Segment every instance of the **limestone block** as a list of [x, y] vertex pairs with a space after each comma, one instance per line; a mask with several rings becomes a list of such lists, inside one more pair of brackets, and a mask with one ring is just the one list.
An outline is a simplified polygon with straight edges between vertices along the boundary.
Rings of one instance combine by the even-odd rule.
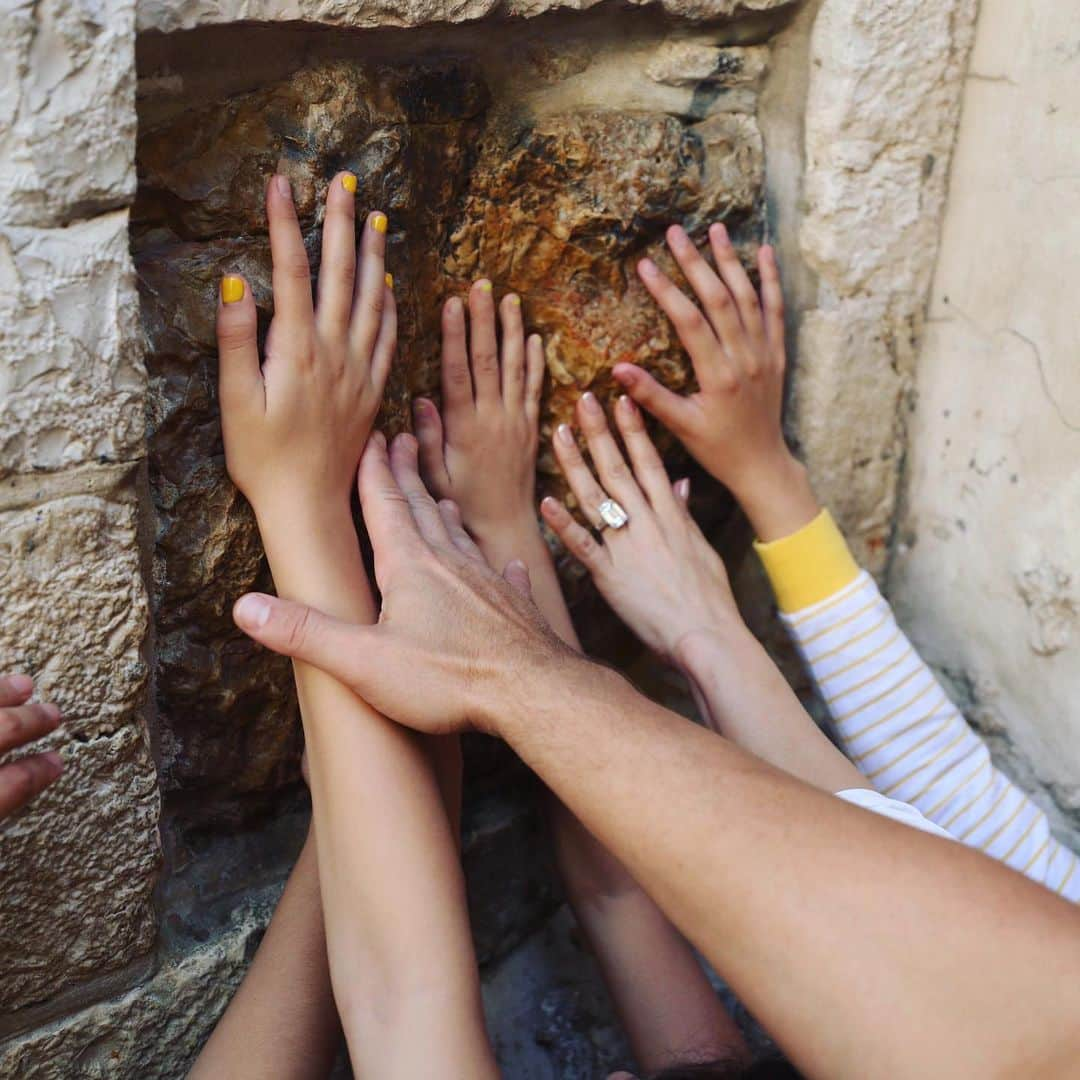
[[715, 82], [731, 87], [747, 84], [755, 84], [764, 76], [768, 61], [768, 49], [764, 47], [732, 47], [722, 48], [709, 44], [676, 39], [662, 43], [646, 66], [647, 75], [655, 81], [666, 85], [683, 86]]
[[[464, 23], [498, 13], [510, 16], [533, 17], [557, 10], [587, 10], [600, 0], [511, 0], [506, 5], [494, 0], [467, 0], [452, 4], [442, 0], [385, 0], [377, 5], [360, 0], [181, 0], [142, 0], [138, 5], [138, 27], [140, 31], [153, 30], [168, 32], [239, 21], [264, 22], [303, 22], [360, 28], [393, 26], [410, 27], [436, 23]], [[673, 15], [687, 19], [704, 20], [785, 7], [791, 0], [660, 0], [663, 9]], [[632, 0], [636, 4], [652, 3], [656, 0]]]
[[54, 1023], [17, 1038], [0, 1047], [0, 1075], [36, 1080], [175, 1080], [184, 1077], [240, 981], [271, 914], [277, 889], [243, 903], [227, 928], [207, 944], [181, 956], [168, 959], [152, 979], [117, 998], [94, 1005]]
[[0, 34], [0, 142], [0, 222], [42, 226], [60, 224], [126, 204], [134, 192], [133, 150], [136, 120], [134, 106], [134, 0], [42, 0], [36, 3], [5, 4]]
[[36, 677], [40, 695], [57, 703], [64, 712], [67, 734], [82, 740], [112, 733], [129, 722], [140, 701], [147, 675], [140, 652], [147, 627], [147, 605], [141, 577], [134, 495], [123, 483], [107, 495], [71, 495], [50, 500], [37, 506], [0, 512], [0, 594], [3, 598], [0, 622], [0, 670], [26, 670]]
[[118, 211], [60, 229], [0, 227], [0, 477], [15, 473], [57, 470], [91, 462], [104, 463], [135, 460], [142, 451], [145, 372], [142, 365], [137, 303], [131, 279], [127, 211]]
[[[112, 735], [68, 743], [64, 750], [65, 770], [60, 779], [23, 811], [0, 826], [0, 936], [0, 1009], [11, 1010], [49, 997], [72, 984], [119, 969], [150, 948], [156, 931], [152, 894], [160, 859], [157, 829], [159, 803], [154, 765], [142, 730], [131, 725]], [[0, 1054], [0, 1075], [31, 1076], [29, 1070], [6, 1071]], [[80, 1075], [73, 1070], [53, 1075]]]

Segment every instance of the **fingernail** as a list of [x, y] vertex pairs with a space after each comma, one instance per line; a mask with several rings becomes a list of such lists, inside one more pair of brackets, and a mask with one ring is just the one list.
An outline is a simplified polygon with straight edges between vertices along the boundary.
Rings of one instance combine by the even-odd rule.
[[393, 276], [390, 272], [386, 272], [384, 277], [385, 283], [388, 288], [393, 289], [394, 284], [394, 280]]
[[552, 496], [546, 496], [541, 502], [541, 510], [553, 511], [557, 507], [557, 502]]
[[275, 186], [279, 194], [286, 198], [291, 198], [291, 186], [289, 180], [284, 176], [279, 174], [275, 176], [274, 180]]
[[601, 408], [598, 401], [592, 392], [588, 391], [583, 395], [581, 399], [584, 409], [588, 412], [595, 415], [601, 412]]
[[245, 291], [243, 278], [235, 276], [226, 276], [221, 279], [220, 289], [222, 302], [225, 304], [232, 304], [240, 301], [243, 299]]
[[16, 674], [7, 677], [7, 682], [12, 691], [18, 694], [27, 694], [32, 692], [34, 684], [32, 678], [24, 674]]
[[558, 439], [565, 445], [569, 446], [573, 446], [575, 442], [573, 432], [568, 424], [564, 423], [558, 426], [556, 434]]
[[629, 385], [634, 380], [634, 371], [631, 367], [616, 366], [612, 371], [612, 375], [617, 381], [624, 385]]
[[236, 603], [234, 610], [234, 619], [239, 626], [244, 629], [256, 630], [264, 626], [269, 618], [270, 614], [270, 604], [265, 598], [257, 594], [247, 594]]
[[689, 478], [683, 478], [676, 482], [676, 491], [679, 498], [685, 501], [689, 498], [691, 487], [691, 483]]
[[47, 717], [54, 722], [59, 722], [61, 715], [60, 709], [54, 704], [49, 703], [42, 706], [43, 709]]
[[346, 191], [351, 194], [355, 194], [358, 186], [357, 177], [351, 173], [344, 173], [341, 178], [341, 184]]
[[657, 277], [659, 272], [657, 266], [651, 259], [646, 258], [639, 261], [638, 266], [639, 273], [644, 277], [653, 278]]
[[482, 293], [491, 293], [493, 289], [493, 286], [490, 280], [484, 279], [480, 279], [475, 283]]
[[714, 239], [722, 244], [726, 244], [730, 243], [729, 235], [725, 226], [721, 223], [715, 223], [710, 227], [710, 232]]
[[379, 446], [385, 449], [386, 445], [386, 436], [381, 430], [377, 430], [371, 435], [371, 439]]
[[631, 398], [626, 395], [621, 395], [618, 399], [617, 405], [625, 411], [628, 416], [633, 416], [637, 414], [638, 410], [636, 405]]
[[371, 222], [371, 226], [373, 230], [380, 234], [386, 234], [388, 226], [388, 220], [385, 214], [378, 212], [372, 215]]
[[49, 751], [42, 756], [53, 766], [58, 773], [62, 772], [64, 767], [64, 762], [60, 753], [55, 751]]
[[520, 307], [522, 303], [521, 299], [518, 295], [514, 294], [510, 294], [507, 299], [510, 304], [515, 307]]

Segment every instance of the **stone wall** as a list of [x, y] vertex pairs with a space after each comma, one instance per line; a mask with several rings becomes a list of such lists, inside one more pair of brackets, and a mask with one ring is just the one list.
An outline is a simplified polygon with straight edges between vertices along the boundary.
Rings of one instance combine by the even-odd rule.
[[[226, 266], [242, 268], [265, 317], [270, 287], [260, 199], [266, 175], [277, 167], [292, 177], [310, 250], [318, 251], [318, 209], [328, 176], [346, 166], [361, 176], [361, 199], [390, 213], [390, 258], [407, 331], [384, 419], [403, 425], [408, 394], [434, 387], [437, 302], [481, 273], [525, 296], [527, 321], [546, 336], [545, 437], [585, 387], [610, 395], [609, 369], [622, 356], [648, 363], [670, 386], [686, 386], [688, 367], [636, 283], [631, 263], [646, 251], [659, 259], [663, 225], [678, 217], [699, 235], [711, 219], [725, 219], [747, 252], [768, 233], [784, 253], [798, 361], [791, 422], [823, 490], [876, 569], [884, 564], [905, 437], [906, 403], [935, 242], [974, 2], [950, 0], [928, 13], [909, 1], [668, 0], [657, 5], [356, 3], [352, 0], [201, 0], [191, 3], [27, 0], [0, 26], [0, 46], [16, 61], [0, 77], [0, 669], [27, 668], [66, 713], [64, 779], [0, 833], [0, 1076], [181, 1077], [250, 959], [306, 826], [306, 797], [296, 777], [297, 726], [288, 670], [234, 633], [226, 613], [237, 592], [268, 580], [249, 510], [224, 478], [216, 414], [212, 316], [216, 279]], [[514, 1078], [592, 1077], [627, 1059], [589, 964], [559, 908], [528, 777], [498, 746], [472, 741], [464, 850], [488, 1009], [501, 1060]], [[587, 641], [628, 665], [632, 659], [593, 600], [565, 567]], [[715, 489], [702, 488], [698, 506], [737, 565], [747, 537]], [[746, 568], [739, 582], [751, 616], [764, 627], [770, 604]], [[541, 485], [558, 484], [545, 453]]]

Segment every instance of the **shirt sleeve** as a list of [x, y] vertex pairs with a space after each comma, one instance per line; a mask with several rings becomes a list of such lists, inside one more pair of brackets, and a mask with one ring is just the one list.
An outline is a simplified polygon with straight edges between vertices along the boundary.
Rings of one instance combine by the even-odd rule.
[[[797, 534], [758, 548], [777, 595], [782, 618], [825, 702], [841, 747], [879, 793], [911, 805], [958, 840], [996, 858], [1072, 901], [1080, 901], [1080, 873], [1077, 856], [1053, 838], [1046, 814], [992, 764], [986, 745], [977, 737], [900, 628], [871, 576], [857, 567], [831, 517], [826, 511]], [[820, 564], [822, 588], [812, 587]]]
[[956, 840], [952, 835], [926, 818], [915, 808], [909, 804], [885, 797], [878, 792], [863, 788], [840, 791], [835, 794], [843, 800], [916, 829], [950, 840]]

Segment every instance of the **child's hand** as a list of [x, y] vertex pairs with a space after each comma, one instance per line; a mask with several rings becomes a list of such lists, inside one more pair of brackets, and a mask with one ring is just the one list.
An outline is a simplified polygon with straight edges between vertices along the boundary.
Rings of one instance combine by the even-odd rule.
[[261, 371], [256, 335], [256, 307], [244, 279], [227, 276], [222, 282], [217, 321], [222, 422], [228, 472], [260, 516], [269, 511], [289, 516], [329, 504], [347, 506], [360, 457], [381, 402], [396, 343], [396, 310], [384, 267], [386, 215], [371, 213], [364, 226], [358, 266], [354, 229], [356, 180], [345, 172], [332, 180], [327, 195], [317, 306], [313, 304], [309, 264], [287, 179], [277, 175], [270, 180], [266, 198], [273, 265], [274, 316], [269, 329]]
[[437, 498], [456, 501], [466, 525], [484, 550], [527, 529], [536, 533], [536, 517], [534, 508], [539, 406], [545, 368], [540, 338], [535, 334], [525, 341], [520, 298], [511, 293], [500, 303], [501, 351], [496, 336], [495, 305], [490, 281], [476, 281], [469, 293], [470, 330], [467, 348], [465, 311], [461, 300], [453, 297], [444, 305], [442, 370], [443, 416], [429, 399], [418, 399], [414, 406], [421, 465], [426, 484]]
[[630, 471], [610, 431], [602, 408], [593, 394], [585, 394], [578, 405], [578, 418], [599, 476], [599, 485], [582, 457], [570, 427], [562, 424], [553, 441], [557, 458], [586, 519], [596, 528], [603, 526], [598, 508], [607, 497], [618, 501], [628, 516], [628, 523], [619, 528], [604, 527], [599, 541], [573, 518], [562, 503], [547, 497], [540, 506], [544, 517], [568, 550], [586, 566], [603, 596], [643, 641], [667, 661], [675, 662], [680, 644], [694, 632], [726, 627], [739, 618], [722, 561], [704, 537], [687, 510], [685, 480], [672, 488], [661, 460], [646, 430], [641, 413], [628, 397], [621, 397], [615, 407], [617, 424], [633, 465]]
[[785, 364], [783, 301], [774, 249], [766, 244], [759, 249], [758, 260], [762, 285], [761, 304], [722, 224], [713, 224], [708, 235], [719, 274], [714, 272], [683, 229], [675, 225], [667, 232], [668, 245], [701, 304], [700, 310], [650, 259], [642, 260], [637, 269], [644, 284], [670, 318], [692, 361], [700, 389], [686, 398], [670, 392], [636, 364], [617, 364], [612, 373], [634, 399], [666, 425], [709, 472], [728, 487], [741, 504], [761, 540], [773, 540], [796, 531], [819, 513], [804, 470], [789, 451], [780, 428]]

